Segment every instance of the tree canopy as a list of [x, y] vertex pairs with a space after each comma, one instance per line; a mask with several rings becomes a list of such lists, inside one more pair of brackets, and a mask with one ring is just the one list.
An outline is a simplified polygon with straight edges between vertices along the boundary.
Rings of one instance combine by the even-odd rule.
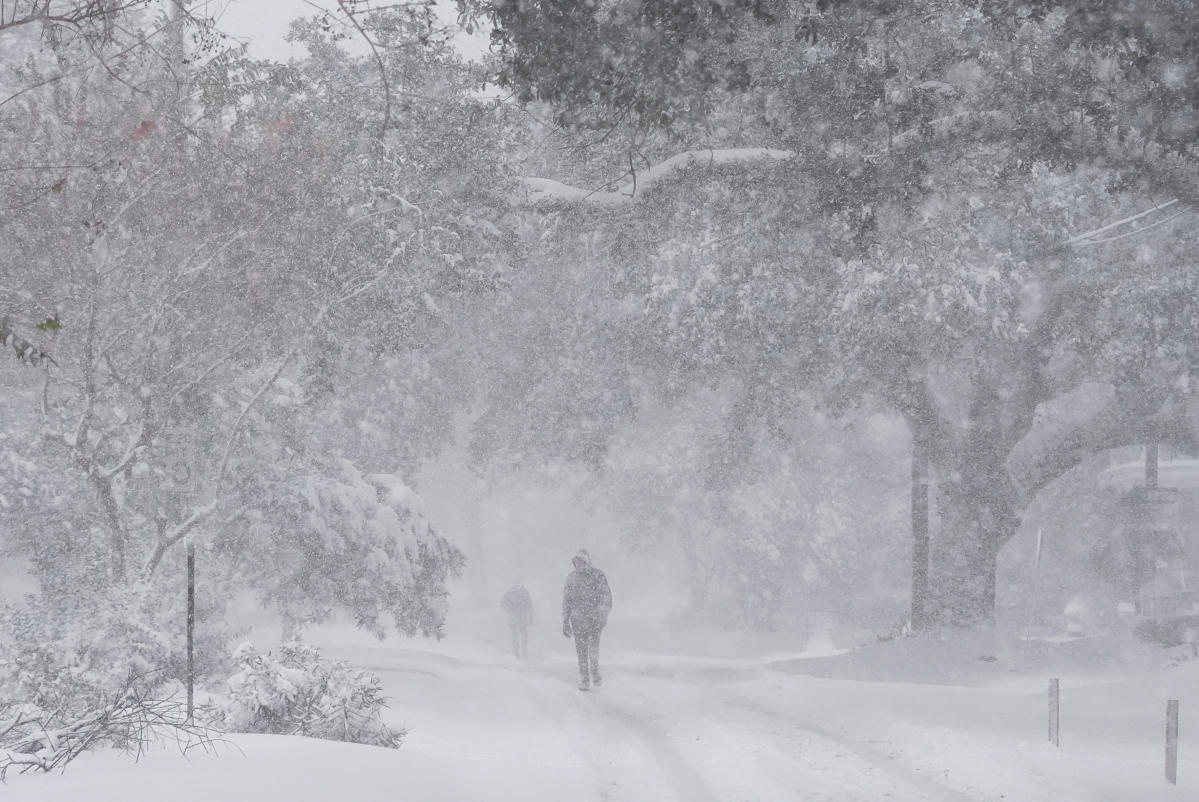
[[[669, 374], [701, 383], [734, 373], [761, 387], [787, 376], [839, 410], [876, 398], [907, 418], [914, 445], [933, 462], [941, 524], [935, 551], [935, 595], [942, 615], [965, 623], [992, 615], [996, 556], [1036, 492], [1097, 448], [1159, 438], [1194, 444], [1195, 272], [1179, 219], [1195, 200], [1194, 118], [1195, 12], [1185, 3], [1142, 14], [1141, 4], [1116, 2], [1082, 7], [958, 2], [686, 3], [631, 0], [606, 3], [484, 3], [504, 59], [499, 78], [527, 100], [546, 103], [581, 135], [601, 129], [630, 202], [611, 209], [609, 190], [530, 181], [530, 202], [593, 225], [608, 247], [590, 261], [633, 302], [633, 318], [668, 355]], [[710, 153], [664, 173], [674, 152]], [[1062, 418], [1045, 412], [1072, 401], [1074, 414]]]

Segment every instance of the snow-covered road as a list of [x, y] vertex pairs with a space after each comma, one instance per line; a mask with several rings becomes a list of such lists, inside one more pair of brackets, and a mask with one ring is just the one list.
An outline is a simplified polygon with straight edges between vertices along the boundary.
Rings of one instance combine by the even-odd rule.
[[1011, 674], [970, 684], [920, 683], [817, 677], [796, 673], [794, 660], [656, 656], [632, 649], [607, 649], [604, 687], [584, 694], [574, 686], [573, 650], [566, 641], [545, 640], [526, 664], [504, 655], [498, 644], [473, 641], [423, 645], [328, 642], [325, 653], [378, 674], [391, 701], [388, 719], [411, 729], [400, 751], [275, 736], [239, 736], [222, 756], [155, 753], [138, 765], [114, 754], [86, 756], [61, 776], [14, 778], [2, 798], [56, 802], [67, 800], [208, 800], [262, 802], [317, 800], [447, 802], [808, 802], [1000, 800], [1035, 802], [1199, 799], [1199, 748], [1184, 730], [1179, 786], [1167, 786], [1162, 779], [1158, 701], [1188, 694], [1199, 682], [1199, 664], [1134, 675], [1063, 678], [1063, 743], [1058, 750], [1044, 743], [1044, 693], [1040, 676]]
[[[1057, 750], [1044, 743], [1045, 703], [1042, 677], [1015, 675], [977, 686], [860, 681], [805, 676], [781, 670], [788, 662], [665, 657], [609, 650], [605, 686], [584, 694], [575, 689], [572, 656], [566, 648], [545, 650], [526, 665], [499, 654], [448, 654], [382, 649], [368, 657], [360, 648], [354, 654], [380, 674], [394, 699], [395, 721], [414, 727], [404, 748], [414, 754], [459, 758], [465, 772], [488, 777], [491, 790], [520, 786], [519, 794], [487, 797], [492, 799], [709, 801], [790, 800], [1092, 800], [1193, 798], [1199, 785], [1189, 780], [1175, 788], [1162, 784], [1156, 718], [1158, 697], [1185, 695], [1199, 677], [1196, 665], [1136, 678], [1066, 679], [1067, 739]], [[1183, 758], [1198, 762], [1199, 750], [1186, 743]]]
[[[716, 802], [726, 800], [959, 800], [976, 798], [901, 762], [884, 741], [861, 741], [801, 715], [795, 685], [810, 682], [745, 665], [716, 661], [679, 661], [667, 667], [640, 662], [635, 655], [616, 655], [605, 687], [583, 694], [573, 687], [573, 666], [564, 658], [546, 659], [527, 665], [501, 658], [493, 662], [479, 662], [415, 652], [379, 650], [367, 663], [393, 695], [396, 721], [414, 726], [404, 748], [409, 753], [461, 760], [462, 772], [489, 779], [493, 793], [504, 787], [519, 793], [489, 798], [516, 799]], [[846, 711], [857, 707], [850, 699]]]
[[404, 748], [414, 754], [459, 759], [464, 771], [495, 778], [494, 789], [519, 783], [521, 799], [717, 802], [723, 800], [960, 800], [968, 798], [901, 765], [878, 748], [852, 740], [728, 685], [738, 680], [750, 690], [759, 685], [747, 670], [680, 667], [669, 675], [648, 668], [632, 672], [615, 667], [606, 686], [585, 694], [572, 687], [573, 667], [562, 659], [527, 665], [505, 662], [479, 663], [412, 652], [375, 655], [369, 664], [393, 695], [396, 719], [414, 726]]

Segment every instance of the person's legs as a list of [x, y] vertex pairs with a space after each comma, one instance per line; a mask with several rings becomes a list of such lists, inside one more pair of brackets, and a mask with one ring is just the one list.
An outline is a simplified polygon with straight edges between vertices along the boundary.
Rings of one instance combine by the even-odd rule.
[[522, 622], [518, 627], [518, 640], [519, 644], [518, 657], [521, 659], [528, 659], [528, 628], [527, 624]]
[[513, 620], [510, 624], [510, 630], [513, 653], [519, 659], [521, 656], [520, 633], [520, 625]]
[[588, 665], [589, 644], [591, 633], [582, 631], [575, 629], [573, 634], [576, 647], [580, 677], [580, 689], [587, 689], [590, 685]]
[[590, 665], [590, 673], [593, 683], [598, 686], [603, 683], [599, 670], [599, 650], [600, 636], [603, 629], [597, 629], [590, 633], [588, 649]]

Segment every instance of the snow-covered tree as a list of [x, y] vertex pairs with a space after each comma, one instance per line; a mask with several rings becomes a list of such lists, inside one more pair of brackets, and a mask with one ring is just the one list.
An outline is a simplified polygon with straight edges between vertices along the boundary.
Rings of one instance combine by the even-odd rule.
[[[438, 310], [444, 299], [491, 290], [508, 269], [502, 115], [469, 95], [470, 73], [447, 49], [423, 49], [416, 29], [380, 20], [376, 32], [406, 55], [393, 61], [398, 112], [381, 136], [363, 136], [378, 113], [368, 84], [373, 62], [348, 56], [315, 24], [297, 28], [313, 55], [290, 65], [255, 62], [229, 50], [183, 65], [163, 61], [152, 49], [132, 50], [105, 69], [45, 78], [40, 48], [21, 69], [31, 88], [0, 108], [0, 140], [18, 164], [86, 165], [46, 175], [24, 171], [0, 188], [11, 213], [0, 228], [0, 286], [33, 325], [23, 337], [55, 361], [42, 371], [7, 360], [2, 403], [20, 411], [3, 419], [0, 455], [12, 469], [0, 483], [5, 508], [19, 506], [23, 526], [5, 530], [5, 548], [32, 559], [46, 602], [63, 610], [134, 586], [145, 600], [177, 594], [186, 541], [195, 544], [211, 598], [226, 599], [237, 589], [255, 590], [294, 623], [318, 620], [340, 605], [375, 632], [441, 633], [447, 580], [459, 570], [463, 557], [422, 519], [416, 497], [392, 476], [413, 466], [437, 435], [415, 430], [415, 422], [451, 414], [447, 391], [421, 372], [442, 331]], [[241, 570], [248, 562], [294, 567], [289, 575]], [[162, 629], [173, 655], [180, 633]], [[153, 609], [130, 603], [131, 616]]]
[[[996, 555], [1038, 489], [1094, 449], [1151, 438], [1194, 439], [1195, 422], [1184, 391], [1191, 369], [1194, 271], [1185, 250], [1164, 239], [1174, 211], [1162, 201], [1193, 199], [1196, 171], [1182, 131], [1195, 103], [1178, 78], [1194, 68], [1196, 54], [1179, 33], [1194, 24], [1194, 13], [1177, 4], [1179, 29], [1165, 24], [1171, 14], [1136, 15], [1121, 2], [1094, 9], [998, 8], [940, 0], [913, 7], [871, 2], [817, 4], [628, 2], [487, 5], [508, 58], [502, 77], [524, 94], [553, 104], [564, 120], [621, 137], [628, 154], [619, 188], [597, 192], [541, 180], [526, 182], [534, 204], [593, 206], [592, 221], [628, 208], [624, 224], [609, 239], [629, 297], [645, 307], [654, 328], [701, 382], [737, 369], [775, 382], [781, 374], [821, 392], [838, 408], [867, 397], [881, 398], [908, 420], [915, 449], [933, 465], [941, 523], [934, 576], [938, 612], [966, 623], [990, 616], [994, 608]], [[1055, 403], [1071, 405], [1074, 418], [1050, 422], [1043, 413]]]

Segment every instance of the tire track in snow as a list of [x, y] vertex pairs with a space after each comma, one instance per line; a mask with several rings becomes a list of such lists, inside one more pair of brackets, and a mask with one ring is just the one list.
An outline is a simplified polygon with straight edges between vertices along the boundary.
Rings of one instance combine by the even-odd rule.
[[[554, 722], [570, 739], [573, 752], [579, 756], [588, 772], [594, 776], [600, 802], [620, 802], [620, 798], [612, 795], [611, 790], [613, 783], [603, 778], [603, 766], [594, 749], [588, 747], [585, 739], [577, 726], [573, 725], [563, 713], [563, 709], [550, 701], [542, 689], [537, 688], [530, 680], [521, 683], [522, 691], [535, 707], [539, 709], [546, 718]], [[540, 669], [536, 672], [546, 678], [550, 676], [548, 670]]]
[[[664, 800], [673, 796], [683, 802], [719, 802], [725, 797], [713, 791], [702, 773], [671, 742], [670, 735], [648, 719], [644, 702], [632, 699], [619, 703], [610, 694], [621, 687], [618, 674], [612, 687], [581, 694], [565, 679], [567, 660], [557, 667], [543, 663], [525, 666], [452, 659], [446, 661], [460, 669], [482, 669], [509, 678], [545, 718], [552, 722], [595, 781], [595, 792], [600, 802], [627, 802], [632, 799]], [[803, 717], [723, 687], [724, 681], [740, 679], [757, 672], [730, 668], [720, 670], [702, 669], [700, 678], [686, 677], [691, 671], [674, 669], [668, 672], [658, 669], [643, 671], [624, 669], [620, 671], [645, 680], [700, 690], [714, 704], [721, 704], [797, 730], [813, 746], [823, 743], [833, 747], [820, 750], [832, 756], [845, 751], [894, 784], [894, 798], [910, 802], [960, 802], [973, 799], [905, 767], [883, 751], [832, 731]], [[808, 765], [796, 755], [793, 759], [797, 767], [817, 780], [823, 779], [820, 767]], [[804, 791], [792, 785], [791, 795], [776, 799], [801, 799]], [[653, 772], [652, 778], [636, 776], [641, 765]], [[379, 664], [379, 669], [404, 671], [397, 666]], [[630, 755], [630, 742], [644, 747]], [[817, 791], [820, 799], [842, 798]], [[414, 673], [427, 673], [443, 681], [447, 678], [417, 669]], [[794, 753], [794, 744], [786, 744], [784, 750]]]
[[[727, 706], [764, 717], [774, 722], [783, 722], [805, 733], [852, 755], [872, 767], [903, 788], [918, 791], [927, 802], [972, 802], [975, 798], [941, 784], [928, 776], [907, 768], [886, 753], [854, 739], [834, 732], [810, 720], [779, 709], [723, 687], [723, 681], [749, 678], [760, 671], [756, 666], [729, 666], [659, 667], [631, 671], [635, 675], [657, 682], [682, 684], [708, 693]], [[698, 674], [702, 678], [695, 678], [687, 674]]]
[[669, 742], [665, 736], [637, 717], [602, 697], [597, 697], [597, 706], [605, 711], [610, 719], [618, 722], [635, 733], [640, 738], [665, 774], [680, 802], [719, 802], [718, 798], [710, 791], [702, 778]]
[[[570, 706], [586, 715], [588, 710], [599, 709], [604, 715], [599, 721], [608, 727], [621, 730], [641, 743], [679, 802], [722, 802], [708, 787], [701, 776], [669, 742], [666, 737], [641, 718], [628, 712], [604, 697], [599, 689], [583, 694], [573, 691], [580, 704]], [[600, 799], [623, 802], [624, 797], [611, 795], [610, 784], [604, 782], [604, 766], [598, 756], [580, 740], [579, 747], [588, 766], [595, 774], [600, 784]], [[549, 705], [543, 687], [534, 686], [531, 682], [526, 684], [526, 694], [552, 718], [566, 725], [560, 709]], [[539, 667], [537, 673], [541, 679], [559, 684], [562, 679], [546, 667]]]
[[[888, 776], [892, 780], [902, 785], [914, 788], [924, 795], [924, 799], [939, 802], [971, 802], [974, 798], [940, 784], [930, 778], [897, 764], [894, 759], [885, 753], [870, 746], [833, 732], [809, 720], [801, 718], [728, 690], [710, 685], [702, 685], [717, 695], [723, 703], [731, 707], [772, 719], [785, 721], [793, 726], [849, 752]], [[693, 685], [702, 684], [683, 680]]]

